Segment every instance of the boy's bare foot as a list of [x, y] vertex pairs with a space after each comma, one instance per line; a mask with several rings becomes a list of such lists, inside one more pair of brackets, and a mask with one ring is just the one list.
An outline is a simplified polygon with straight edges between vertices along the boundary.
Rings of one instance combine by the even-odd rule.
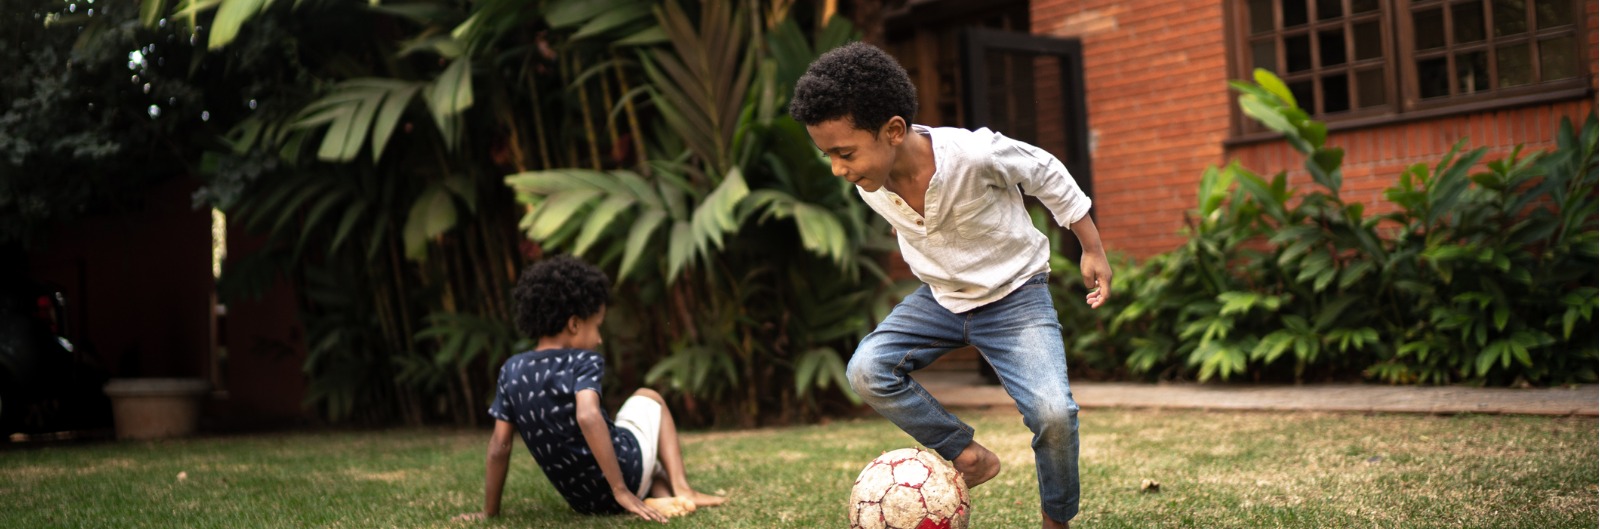
[[957, 471], [961, 472], [968, 488], [974, 488], [990, 480], [998, 474], [1001, 466], [998, 457], [991, 451], [977, 442], [973, 440], [952, 463]]
[[698, 492], [692, 492], [692, 493], [678, 497], [686, 500], [696, 507], [708, 507], [722, 505], [728, 501], [726, 497], [710, 495]]
[[680, 497], [654, 497], [643, 500], [646, 505], [667, 517], [676, 517], [686, 515], [695, 511], [695, 505]]

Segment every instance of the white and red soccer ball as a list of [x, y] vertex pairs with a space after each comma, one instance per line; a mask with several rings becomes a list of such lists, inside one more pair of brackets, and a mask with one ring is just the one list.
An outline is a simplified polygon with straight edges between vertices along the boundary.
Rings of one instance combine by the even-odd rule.
[[966, 529], [971, 510], [968, 492], [962, 475], [935, 453], [917, 448], [903, 448], [884, 453], [867, 465], [859, 475], [851, 492], [848, 515], [851, 529]]

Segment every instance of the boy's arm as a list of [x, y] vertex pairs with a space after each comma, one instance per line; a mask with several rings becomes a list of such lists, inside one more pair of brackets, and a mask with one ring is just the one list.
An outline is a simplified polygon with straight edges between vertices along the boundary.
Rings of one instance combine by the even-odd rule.
[[615, 500], [626, 510], [648, 520], [666, 523], [668, 519], [656, 510], [648, 506], [632, 491], [627, 488], [612, 443], [610, 432], [601, 409], [598, 392], [593, 390], [579, 390], [576, 394], [576, 419], [587, 444], [609, 485]]
[[498, 516], [503, 490], [509, 467], [509, 461], [513, 448], [515, 428], [511, 422], [497, 420], [487, 448], [485, 496], [483, 512], [463, 514], [455, 518], [459, 520], [472, 520]]
[[1071, 230], [1078, 238], [1083, 251], [1080, 262], [1080, 266], [1086, 287], [1091, 289], [1085, 300], [1091, 308], [1099, 308], [1110, 296], [1113, 272], [1108, 263], [1097, 228], [1090, 216], [1084, 215], [1081, 219], [1071, 224]]

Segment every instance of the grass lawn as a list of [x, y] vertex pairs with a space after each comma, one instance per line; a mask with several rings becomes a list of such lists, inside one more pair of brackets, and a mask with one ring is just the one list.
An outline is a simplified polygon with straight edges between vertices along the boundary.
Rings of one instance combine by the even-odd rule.
[[[1082, 511], [1073, 526], [1085, 528], [1120, 527], [1460, 527], [1593, 528], [1597, 521], [1597, 451], [1600, 445], [1595, 418], [1459, 417], [1090, 409], [1082, 412]], [[481, 506], [485, 431], [402, 430], [219, 437], [155, 443], [101, 443], [0, 449], [0, 527], [361, 527], [465, 527], [447, 519]], [[688, 434], [685, 449], [693, 484], [729, 495], [733, 503], [675, 520], [672, 525], [703, 528], [842, 527], [848, 491], [859, 468], [881, 452], [914, 443], [881, 419], [862, 419], [814, 427]], [[1037, 527], [1037, 494], [1028, 433], [1015, 412], [962, 412], [1007, 465], [998, 478], [974, 491], [973, 528]], [[508, 483], [503, 516], [476, 527], [642, 527], [648, 524], [623, 517], [586, 517], [572, 514], [519, 445]], [[1161, 482], [1159, 493], [1140, 493], [1143, 478]]]

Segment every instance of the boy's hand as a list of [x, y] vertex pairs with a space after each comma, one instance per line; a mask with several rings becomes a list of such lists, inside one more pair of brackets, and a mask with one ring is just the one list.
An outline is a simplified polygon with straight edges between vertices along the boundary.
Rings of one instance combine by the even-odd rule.
[[613, 493], [616, 501], [627, 511], [647, 520], [663, 523], [667, 523], [669, 518], [648, 505], [631, 492], [621, 491], [617, 491]]
[[1085, 285], [1090, 291], [1085, 300], [1091, 308], [1097, 308], [1104, 304], [1111, 294], [1112, 278], [1113, 273], [1103, 252], [1093, 252], [1085, 251], [1082, 255], [1080, 263]]

